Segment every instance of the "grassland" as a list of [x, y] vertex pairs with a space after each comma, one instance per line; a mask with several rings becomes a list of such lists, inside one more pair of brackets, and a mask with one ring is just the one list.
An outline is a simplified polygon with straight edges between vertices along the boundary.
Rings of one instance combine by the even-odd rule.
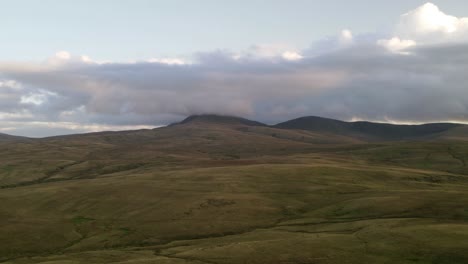
[[160, 129], [51, 138], [33, 141], [0, 143], [0, 263], [18, 264], [45, 263], [303, 263], [468, 263], [468, 143], [464, 141], [444, 140], [401, 142], [366, 142], [352, 138], [295, 130], [288, 130], [238, 124], [207, 124], [189, 123]]

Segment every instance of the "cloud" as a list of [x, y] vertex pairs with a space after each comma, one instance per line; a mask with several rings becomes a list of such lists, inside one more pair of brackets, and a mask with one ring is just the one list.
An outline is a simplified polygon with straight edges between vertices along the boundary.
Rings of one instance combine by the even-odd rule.
[[396, 28], [396, 34], [406, 39], [411, 39], [425, 43], [433, 43], [444, 42], [448, 40], [466, 40], [468, 31], [468, 18], [458, 18], [454, 16], [448, 15], [443, 12], [435, 5], [431, 3], [427, 3], [422, 6], [401, 16], [400, 21]]
[[36, 92], [32, 92], [26, 95], [21, 96], [20, 100], [20, 104], [30, 104], [38, 106], [43, 104], [47, 102], [51, 96], [52, 97], [57, 96], [57, 94], [56, 93], [44, 90], [39, 90]]
[[[313, 44], [309, 48], [301, 50], [284, 44], [256, 45], [239, 52], [220, 50], [195, 54], [192, 58], [158, 58], [134, 62], [98, 62], [86, 56], [77, 56], [63, 51], [40, 63], [0, 62], [0, 131], [26, 135], [42, 135], [112, 129], [152, 127], [174, 122], [192, 114], [224, 114], [241, 116], [271, 123], [306, 115], [316, 115], [347, 120], [393, 121], [406, 123], [444, 121], [468, 122], [468, 93], [465, 86], [468, 81], [468, 40], [464, 39], [465, 19], [447, 16], [429, 3], [402, 16], [393, 34], [383, 38], [381, 33], [353, 34], [350, 29]], [[440, 22], [428, 25], [428, 15], [435, 15]]]
[[233, 53], [226, 51], [217, 51], [221, 56], [225, 56], [229, 54], [230, 59], [233, 59], [238, 61], [243, 60], [271, 60], [269, 61], [278, 60], [296, 61], [304, 58], [300, 52], [286, 44], [263, 44], [261, 45], [254, 45], [245, 50], [241, 52]]
[[361, 35], [355, 36], [350, 29], [344, 29], [338, 34], [327, 37], [314, 43], [308, 48], [301, 52], [304, 56], [309, 57], [320, 56], [329, 53], [337, 52], [337, 51], [348, 48], [356, 44], [364, 44], [375, 43], [376, 39], [375, 34], [365, 35]]
[[295, 61], [303, 59], [303, 56], [297, 52], [291, 51], [286, 51], [282, 53], [282, 58], [286, 60], [293, 61]]
[[[416, 42], [412, 40], [401, 40], [401, 39], [397, 37], [393, 37], [393, 38], [387, 40], [387, 39], [378, 40], [377, 44], [382, 46], [393, 52], [400, 52], [401, 50], [405, 50], [411, 47], [416, 45]], [[406, 52], [402, 52], [402, 54], [409, 54]]]
[[188, 62], [182, 59], [178, 58], [151, 58], [153, 59], [149, 59], [148, 62], [153, 63], [158, 63], [170, 65], [181, 65], [190, 64], [190, 62]]
[[70, 60], [71, 58], [71, 54], [69, 52], [65, 51], [60, 51], [55, 54], [55, 58], [59, 60]]
[[340, 43], [343, 45], [348, 45], [353, 43], [354, 39], [352, 32], [348, 29], [343, 29], [339, 37]]
[[0, 80], [0, 88], [7, 89], [19, 90], [21, 89], [21, 85], [17, 82], [13, 80]]
[[439, 9], [439, 7], [432, 3], [427, 3], [415, 9], [402, 15], [394, 30], [394, 36], [389, 39], [382, 39], [377, 42], [392, 51], [399, 52], [415, 45], [428, 45], [448, 43], [452, 42], [459, 43], [468, 41], [468, 17], [464, 17], [460, 18], [446, 14]]

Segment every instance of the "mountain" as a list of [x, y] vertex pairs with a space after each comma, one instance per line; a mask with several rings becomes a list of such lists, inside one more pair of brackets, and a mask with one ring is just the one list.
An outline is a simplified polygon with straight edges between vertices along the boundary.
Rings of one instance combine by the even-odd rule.
[[[254, 129], [250, 128], [250, 130], [259, 130], [277, 135], [284, 134], [286, 129], [291, 132], [294, 130], [301, 130], [314, 133], [314, 135], [309, 135], [323, 140], [323, 136], [327, 135], [328, 139], [333, 136], [338, 137], [342, 140], [346, 138], [345, 142], [353, 139], [367, 142], [368, 141], [423, 140], [439, 138], [452, 139], [467, 139], [464, 132], [466, 128], [466, 125], [450, 123], [437, 123], [417, 125], [400, 125], [384, 123], [378, 123], [362, 121], [356, 122], [348, 122], [326, 118], [313, 116], [301, 117], [271, 126], [259, 122], [232, 116], [210, 115], [195, 115], [189, 117], [178, 123], [171, 125], [215, 125], [219, 126], [228, 125], [236, 126], [257, 127]], [[283, 129], [282, 133], [274, 129]]]
[[250, 120], [243, 118], [233, 116], [229, 116], [217, 115], [209, 114], [211, 115], [193, 115], [188, 117], [182, 121], [178, 123], [177, 123], [171, 125], [197, 123], [222, 124], [238, 125], [257, 126], [266, 126], [265, 124], [255, 121]]
[[295, 129], [339, 135], [344, 135], [368, 141], [389, 140], [429, 139], [437, 137], [443, 137], [443, 134], [455, 129], [465, 127], [463, 124], [443, 123], [438, 123], [418, 125], [399, 125], [384, 123], [377, 123], [361, 121], [357, 122], [347, 122], [331, 119], [312, 116], [307, 117], [303, 117], [280, 123], [272, 127], [284, 129]]
[[177, 136], [185, 138], [216, 132], [220, 133], [220, 138], [225, 138], [233, 132], [243, 132], [241, 137], [261, 136], [260, 135], [293, 141], [319, 144], [372, 142], [385, 141], [446, 139], [453, 140], [468, 140], [468, 126], [462, 124], [448, 123], [437, 123], [418, 125], [399, 125], [384, 123], [376, 123], [363, 121], [355, 122], [348, 122], [327, 118], [312, 116], [302, 117], [270, 126], [263, 123], [239, 117], [208, 114], [210, 115], [192, 115], [179, 122], [151, 130], [120, 131], [112, 132], [107, 131], [92, 133], [68, 135], [37, 139], [14, 136], [0, 133], [0, 142], [34, 141], [49, 142], [89, 142], [89, 141], [115, 144], [136, 142], [140, 143], [158, 141], [162, 136], [166, 139]]

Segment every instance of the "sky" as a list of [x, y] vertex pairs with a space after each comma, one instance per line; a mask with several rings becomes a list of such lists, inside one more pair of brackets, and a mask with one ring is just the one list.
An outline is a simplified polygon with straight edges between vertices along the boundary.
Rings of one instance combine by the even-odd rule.
[[468, 11], [468, 2], [461, 0], [426, 1], [408, 0], [383, 1], [371, 0], [340, 1], [272, 0], [228, 1], [202, 0], [198, 1], [104, 0], [40, 0], [0, 0], [1, 14], [0, 23], [0, 133], [37, 137], [94, 131], [151, 128], [171, 123], [193, 114], [220, 114], [240, 116], [268, 123], [274, 123], [301, 116], [314, 115], [351, 121], [358, 120], [399, 123], [468, 122]]

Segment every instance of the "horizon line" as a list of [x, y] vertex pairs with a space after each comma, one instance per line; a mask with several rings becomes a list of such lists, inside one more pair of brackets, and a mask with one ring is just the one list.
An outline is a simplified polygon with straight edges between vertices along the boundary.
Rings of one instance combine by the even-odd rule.
[[[202, 116], [209, 116], [226, 117], [243, 119], [260, 123], [270, 127], [273, 127], [286, 122], [298, 119], [313, 117], [349, 123], [355, 123], [364, 122], [378, 124], [385, 124], [399, 126], [419, 126], [433, 124], [449, 124], [468, 125], [468, 122], [452, 120], [421, 122], [410, 122], [390, 120], [383, 121], [367, 120], [359, 118], [352, 118], [349, 120], [340, 120], [340, 119], [311, 115], [302, 116], [271, 124], [240, 116], [224, 114], [210, 114], [207, 113], [203, 114], [197, 114], [189, 115], [178, 121], [162, 125], [135, 125], [133, 130], [131, 125], [124, 127], [129, 127], [129, 129], [120, 129], [112, 130], [114, 129], [92, 130], [83, 132], [71, 133], [67, 133], [48, 136], [41, 137], [39, 136], [27, 136], [15, 134], [11, 134], [0, 129], [0, 134], [8, 136], [19, 137], [27, 139], [44, 139], [57, 137], [92, 134], [126, 132], [135, 131], [152, 130], [178, 124], [191, 117]], [[97, 125], [99, 124], [91, 124], [91, 126]]]

